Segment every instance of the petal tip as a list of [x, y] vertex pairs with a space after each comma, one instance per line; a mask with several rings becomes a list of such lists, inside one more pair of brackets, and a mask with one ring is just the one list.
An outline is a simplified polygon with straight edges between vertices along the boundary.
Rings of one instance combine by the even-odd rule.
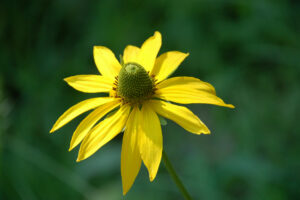
[[93, 46], [93, 52], [95, 56], [96, 51], [100, 50], [104, 48], [103, 46]]
[[125, 188], [123, 185], [123, 192], [122, 193], [124, 197], [128, 192], [129, 190], [129, 188]]
[[80, 150], [79, 151], [78, 156], [76, 162], [79, 162], [87, 158], [83, 156]]
[[70, 145], [69, 149], [68, 150], [69, 152], [73, 150], [74, 148], [74, 147]]
[[90, 155], [86, 155], [84, 151], [83, 152], [81, 148], [83, 147], [80, 147], [80, 148], [77, 158], [76, 162], [80, 162], [88, 158]]
[[54, 124], [50, 131], [49, 132], [49, 133], [53, 133], [54, 132], [58, 129], [56, 125], [57, 124]]
[[198, 132], [194, 132], [194, 134], [199, 135], [203, 134], [206, 135], [210, 134], [212, 133], [208, 130], [202, 130]]
[[155, 176], [149, 175], [150, 182], [153, 182], [155, 178]]
[[95, 57], [96, 52], [99, 48], [99, 46], [93, 46], [93, 53], [95, 59]]
[[71, 78], [72, 77], [67, 77], [62, 80], [66, 82], [69, 84], [69, 82]]
[[160, 36], [161, 38], [161, 33], [159, 31], [155, 31], [154, 34], [154, 36]]
[[235, 106], [231, 104], [227, 104], [227, 107], [234, 109], [235, 107]]
[[205, 126], [204, 130], [201, 132], [204, 134], [211, 134], [210, 130], [208, 129], [209, 128]]

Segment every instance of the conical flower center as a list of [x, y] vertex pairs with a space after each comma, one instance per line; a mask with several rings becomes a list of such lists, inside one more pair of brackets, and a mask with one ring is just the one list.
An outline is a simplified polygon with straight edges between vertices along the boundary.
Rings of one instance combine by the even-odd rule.
[[128, 63], [124, 65], [120, 71], [118, 78], [118, 83], [117, 92], [118, 96], [122, 97], [125, 101], [132, 103], [138, 103], [146, 99], [150, 98], [153, 94], [154, 83], [147, 72], [146, 71], [142, 66], [136, 63]]

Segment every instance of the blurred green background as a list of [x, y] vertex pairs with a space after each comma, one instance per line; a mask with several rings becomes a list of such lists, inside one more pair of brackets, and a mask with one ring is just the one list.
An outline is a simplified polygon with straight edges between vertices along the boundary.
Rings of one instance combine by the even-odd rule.
[[93, 45], [103, 45], [112, 49], [116, 55], [122, 54], [123, 50], [127, 44], [139, 45], [157, 30], [163, 34], [163, 45], [160, 53], [170, 50], [190, 52], [190, 56], [182, 64], [174, 75], [197, 77], [214, 85], [218, 94], [225, 102], [235, 104], [236, 110], [208, 105], [188, 105], [206, 124], [213, 134], [197, 136], [187, 132], [174, 123], [169, 121], [167, 126], [163, 126], [164, 148], [183, 182], [195, 199], [267, 199], [282, 200], [299, 198], [300, 172], [300, 134], [299, 122], [300, 104], [300, 1], [294, 0], [193, 0], [189, 1], [175, 0], [171, 1], [105, 0], [97, 1], [61, 0], [29, 1], [5, 0], [0, 3], [0, 181], [0, 200], [16, 199], [29, 200], [77, 199], [106, 200], [124, 199], [133, 200], [146, 199], [181, 200], [181, 196], [162, 163], [157, 177], [153, 183], [149, 182], [144, 165], [135, 183], [127, 196], [122, 197], [120, 166], [121, 135], [105, 146], [92, 157], [81, 163], [75, 163], [78, 148], [68, 153], [69, 142], [76, 126], [84, 116], [80, 117], [53, 134], [49, 135], [49, 130], [57, 118], [71, 105], [95, 95], [81, 93], [74, 90], [63, 81], [64, 77], [80, 74], [92, 74], [97, 73], [92, 54]]

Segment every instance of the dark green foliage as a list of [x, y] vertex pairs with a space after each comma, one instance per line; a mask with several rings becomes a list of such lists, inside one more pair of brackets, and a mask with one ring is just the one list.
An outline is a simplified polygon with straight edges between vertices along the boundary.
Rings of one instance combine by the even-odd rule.
[[[162, 127], [164, 136], [164, 148], [179, 175], [192, 195], [196, 199], [238, 199], [254, 200], [267, 199], [282, 200], [299, 198], [300, 172], [300, 128], [299, 124], [300, 100], [300, 0], [192, 0], [188, 1], [176, 0], [157, 0], [145, 1], [131, 0], [69, 1], [63, 0], [41, 1], [3, 0], [0, 5], [0, 199], [7, 200], [21, 199], [27, 200], [92, 199], [117, 200], [122, 199], [120, 168], [120, 153], [122, 134], [90, 158], [80, 163], [75, 162], [78, 149], [68, 152], [71, 136], [82, 117], [80, 117], [50, 136], [49, 131], [57, 118], [68, 108], [78, 102], [97, 95], [85, 94], [76, 91], [63, 82], [63, 78], [73, 75], [98, 73], [93, 60], [93, 45], [107, 46], [117, 55], [123, 54], [123, 49], [129, 44], [139, 46], [158, 29], [163, 35], [163, 44], [160, 53], [171, 50], [189, 52], [190, 56], [186, 59], [173, 76], [194, 76], [215, 86], [218, 95], [226, 102], [235, 105], [235, 110], [207, 105], [193, 105], [189, 106], [211, 130], [211, 135], [193, 135], [168, 120], [168, 125]], [[124, 199], [165, 200], [182, 199], [175, 185], [171, 180], [162, 164], [157, 177], [153, 183], [149, 182], [147, 173], [144, 166], [132, 188]]]

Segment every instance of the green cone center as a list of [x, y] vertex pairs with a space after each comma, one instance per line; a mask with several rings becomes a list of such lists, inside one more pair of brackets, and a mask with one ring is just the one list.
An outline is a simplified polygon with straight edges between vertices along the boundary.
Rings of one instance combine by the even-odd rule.
[[140, 102], [151, 97], [153, 93], [153, 81], [150, 77], [149, 75], [144, 68], [140, 65], [136, 63], [128, 63], [124, 65], [120, 71], [118, 78], [118, 83], [117, 92], [118, 96], [122, 97], [125, 101], [132, 103]]

